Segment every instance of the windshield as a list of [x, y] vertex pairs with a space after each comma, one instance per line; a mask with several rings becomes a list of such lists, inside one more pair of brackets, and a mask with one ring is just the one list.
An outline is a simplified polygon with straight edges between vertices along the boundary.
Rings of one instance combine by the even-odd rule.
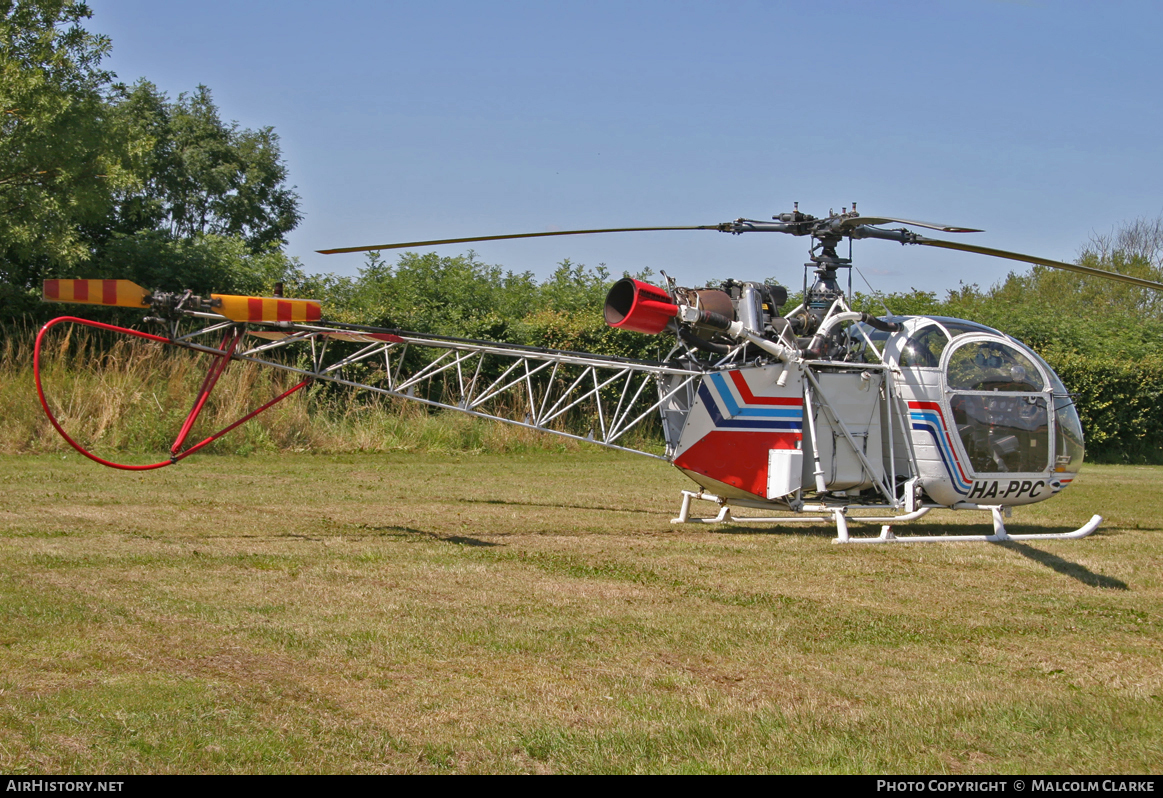
[[970, 343], [960, 347], [954, 352], [947, 367], [948, 384], [951, 389], [974, 391], [1039, 392], [1045, 390], [1045, 384], [1037, 367], [1030, 358], [1014, 347], [998, 341], [991, 340]]
[[1084, 459], [1085, 451], [1083, 429], [1074, 399], [1053, 369], [1036, 353], [1031, 353], [1043, 366], [1050, 377], [1053, 400], [1053, 409], [1057, 421], [1055, 471], [1077, 471]]
[[1041, 472], [1047, 470], [1051, 451], [1048, 395], [1041, 370], [1026, 352], [1001, 339], [970, 341], [960, 345], [950, 354], [946, 367], [946, 379], [950, 395], [949, 400], [959, 438], [975, 473]]

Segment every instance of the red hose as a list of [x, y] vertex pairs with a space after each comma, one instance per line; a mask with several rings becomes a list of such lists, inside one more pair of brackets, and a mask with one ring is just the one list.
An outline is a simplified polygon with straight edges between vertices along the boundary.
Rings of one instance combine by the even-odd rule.
[[[185, 458], [311, 383], [310, 379], [305, 380], [242, 418], [180, 453], [174, 451], [169, 459], [149, 465], [130, 465], [117, 463], [100, 458], [83, 448], [66, 433], [50, 410], [42, 386], [40, 374], [40, 351], [43, 338], [46, 332], [56, 325], [64, 322], [75, 323], [163, 343], [174, 344], [171, 339], [131, 329], [75, 317], [65, 316], [51, 320], [40, 329], [35, 341], [33, 367], [35, 384], [40, 402], [47, 417], [63, 439], [82, 455], [105, 466], [124, 470], [137, 471], [151, 470], [171, 465]], [[203, 385], [196, 403], [172, 449], [177, 450], [188, 434], [189, 429], [225, 366], [229, 361], [240, 336], [236, 335], [228, 348], [219, 353], [223, 360], [220, 364], [214, 364]]]

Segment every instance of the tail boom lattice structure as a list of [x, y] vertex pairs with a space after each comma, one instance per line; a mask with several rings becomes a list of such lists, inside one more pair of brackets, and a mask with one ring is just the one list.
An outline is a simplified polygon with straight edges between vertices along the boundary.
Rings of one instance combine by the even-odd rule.
[[[305, 324], [278, 330], [249, 330], [250, 346], [238, 345], [231, 357], [286, 371], [314, 381], [325, 381], [643, 455], [668, 460], [667, 456], [640, 448], [642, 439], [628, 434], [656, 422], [660, 407], [693, 392], [704, 371], [678, 364], [670, 364], [351, 325]], [[231, 324], [215, 324], [169, 339], [178, 346], [223, 356], [223, 349], [203, 343], [208, 337], [221, 335]], [[304, 346], [310, 354], [310, 366], [275, 354]]]

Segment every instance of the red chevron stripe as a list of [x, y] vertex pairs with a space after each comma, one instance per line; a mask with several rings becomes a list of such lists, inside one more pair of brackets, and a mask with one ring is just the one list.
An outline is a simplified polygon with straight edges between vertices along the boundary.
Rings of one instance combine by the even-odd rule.
[[730, 372], [732, 380], [740, 394], [741, 398], [745, 404], [796, 406], [803, 406], [802, 398], [796, 397], [755, 397], [739, 370], [734, 370]]

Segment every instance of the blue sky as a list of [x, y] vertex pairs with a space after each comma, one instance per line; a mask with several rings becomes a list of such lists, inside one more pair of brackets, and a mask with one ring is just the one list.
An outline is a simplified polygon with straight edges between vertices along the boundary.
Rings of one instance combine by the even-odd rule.
[[[114, 51], [106, 64], [126, 83], [145, 76], [172, 96], [207, 84], [224, 116], [250, 128], [275, 127], [305, 216], [288, 247], [310, 272], [356, 273], [361, 255], [317, 256], [315, 249], [449, 237], [598, 227], [711, 224], [739, 217], [764, 219], [793, 205], [817, 216], [857, 200], [860, 211], [985, 228], [965, 241], [1071, 261], [1093, 232], [1108, 232], [1124, 221], [1163, 214], [1163, 92], [1160, 87], [1163, 4], [1147, 2], [661, 2], [235, 2], [162, 3], [133, 0], [93, 0], [90, 28], [111, 37]], [[688, 286], [723, 278], [778, 280], [799, 287], [807, 242], [785, 236], [688, 232], [593, 236], [476, 245], [481, 259], [544, 277], [564, 258], [621, 272], [664, 269]], [[856, 262], [878, 290], [946, 290], [964, 282], [990, 286], [1019, 264], [881, 242], [857, 242]]]

